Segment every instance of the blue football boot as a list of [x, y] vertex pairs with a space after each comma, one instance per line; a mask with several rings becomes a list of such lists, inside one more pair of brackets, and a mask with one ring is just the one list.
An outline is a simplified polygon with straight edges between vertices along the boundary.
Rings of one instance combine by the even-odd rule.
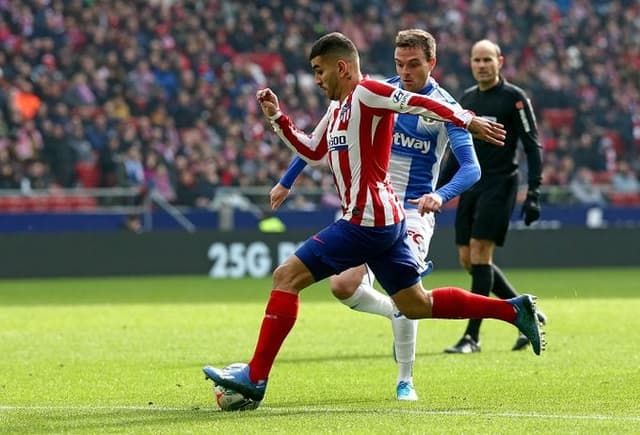
[[[515, 343], [512, 348], [513, 351], [518, 351], [526, 348], [530, 344], [529, 340], [523, 333], [519, 332], [518, 337]], [[545, 314], [538, 310], [537, 315], [539, 323], [543, 326], [545, 326], [547, 322], [547, 318]]]
[[506, 300], [514, 306], [517, 312], [516, 317], [513, 323], [528, 338], [531, 343], [533, 350], [536, 355], [540, 355], [543, 350], [545, 350], [546, 344], [545, 336], [541, 326], [536, 305], [536, 297], [531, 295], [525, 294], [508, 300]]
[[396, 391], [396, 396], [397, 400], [402, 401], [417, 401], [418, 399], [415, 389], [411, 381], [401, 381], [397, 384]]
[[261, 401], [264, 397], [266, 389], [267, 381], [261, 381], [255, 384], [249, 379], [249, 366], [244, 363], [234, 363], [222, 369], [209, 366], [204, 366], [203, 371], [207, 378], [212, 380], [215, 384], [238, 392], [246, 397], [256, 401]]

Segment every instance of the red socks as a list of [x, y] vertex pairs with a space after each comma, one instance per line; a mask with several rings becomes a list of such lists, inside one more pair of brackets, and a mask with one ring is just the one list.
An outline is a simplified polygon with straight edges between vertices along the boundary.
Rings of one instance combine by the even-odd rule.
[[[268, 302], [253, 357], [249, 363], [251, 381], [255, 383], [267, 379], [276, 357], [284, 341], [293, 327], [297, 318], [299, 299], [298, 295], [273, 289]], [[432, 309], [432, 318], [441, 318], [457, 319], [470, 318], [495, 318], [511, 323], [515, 320], [516, 312], [512, 304], [503, 300], [477, 295], [459, 288], [451, 287], [432, 289], [433, 304]]]
[[298, 311], [299, 295], [277, 290], [274, 289], [271, 293], [265, 312], [253, 358], [249, 363], [249, 373], [251, 381], [255, 383], [262, 380], [266, 380], [273, 365], [275, 359], [285, 339], [295, 324]]
[[446, 287], [432, 290], [433, 303], [432, 310], [432, 318], [439, 318], [457, 319], [492, 318], [499, 319], [511, 323], [515, 320], [516, 312], [512, 304], [504, 300], [487, 297], [471, 293], [462, 289], [453, 287]]

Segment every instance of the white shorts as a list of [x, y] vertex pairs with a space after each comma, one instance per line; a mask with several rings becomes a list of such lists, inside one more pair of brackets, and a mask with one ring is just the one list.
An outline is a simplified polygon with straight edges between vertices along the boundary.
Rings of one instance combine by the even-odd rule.
[[[430, 242], [434, 233], [435, 227], [435, 217], [434, 213], [429, 213], [422, 216], [418, 213], [417, 209], [406, 209], [407, 236], [407, 240], [413, 254], [419, 265], [420, 274], [423, 274], [429, 267], [427, 259], [429, 251]], [[366, 273], [363, 277], [363, 282], [372, 285], [375, 280], [375, 276], [368, 266]]]
[[427, 268], [427, 258], [429, 251], [430, 242], [434, 233], [435, 225], [435, 218], [434, 213], [428, 213], [421, 217], [416, 209], [408, 209], [406, 212], [406, 218], [408, 233], [407, 239], [415, 258], [418, 262], [420, 266], [420, 273], [424, 272]]

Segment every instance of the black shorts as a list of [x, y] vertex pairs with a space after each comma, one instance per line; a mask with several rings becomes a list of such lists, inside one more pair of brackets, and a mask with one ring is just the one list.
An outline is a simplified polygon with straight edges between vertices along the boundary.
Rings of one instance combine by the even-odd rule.
[[469, 245], [470, 239], [491, 240], [498, 246], [503, 246], [515, 204], [518, 188], [518, 177], [516, 173], [515, 175], [491, 179], [483, 180], [461, 195], [457, 210], [455, 223], [456, 245]]

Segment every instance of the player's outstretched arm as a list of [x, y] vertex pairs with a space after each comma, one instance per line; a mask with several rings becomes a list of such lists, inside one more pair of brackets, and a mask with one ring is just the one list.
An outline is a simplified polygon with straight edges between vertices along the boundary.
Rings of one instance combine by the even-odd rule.
[[296, 127], [292, 120], [282, 113], [280, 109], [278, 99], [270, 88], [261, 89], [256, 92], [256, 98], [259, 103], [265, 117], [267, 117], [273, 129], [278, 135], [285, 145], [294, 151], [308, 163], [318, 165], [323, 162], [328, 149], [325, 135], [328, 125], [330, 106], [322, 119], [310, 135]]
[[466, 128], [472, 133], [472, 135], [476, 138], [497, 146], [503, 146], [506, 133], [502, 124], [479, 117], [474, 116]]
[[475, 116], [472, 111], [462, 109], [459, 105], [437, 100], [425, 95], [413, 93], [376, 80], [363, 80], [355, 90], [361, 94], [362, 101], [373, 107], [384, 108], [397, 112], [415, 114], [431, 119], [450, 122], [456, 126], [465, 128], [480, 139], [495, 145], [503, 146], [506, 133], [502, 124]]
[[473, 117], [473, 112], [463, 109], [458, 105], [454, 105], [441, 100], [432, 98], [427, 95], [414, 93], [398, 88], [387, 83], [376, 80], [367, 79], [360, 82], [354, 92], [358, 92], [362, 101], [369, 106], [389, 110], [400, 113], [405, 113], [418, 115], [430, 119], [441, 121], [450, 122], [459, 127], [467, 128]]

